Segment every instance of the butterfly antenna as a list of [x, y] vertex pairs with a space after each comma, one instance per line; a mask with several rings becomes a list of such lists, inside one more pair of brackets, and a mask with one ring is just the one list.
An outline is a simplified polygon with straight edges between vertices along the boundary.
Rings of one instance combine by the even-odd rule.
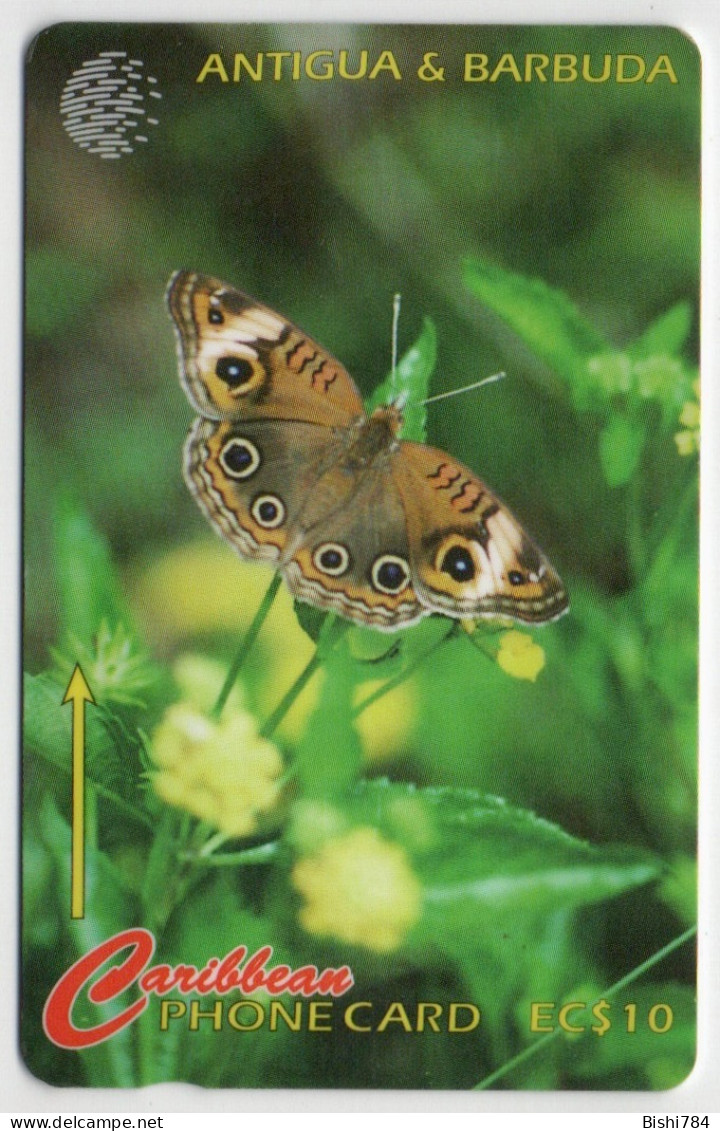
[[477, 389], [487, 384], [495, 382], [506, 377], [505, 371], [500, 371], [469, 385], [442, 393], [434, 395], [420, 402], [421, 405], [425, 405], [470, 391]]
[[397, 360], [398, 352], [398, 330], [401, 302], [401, 297], [400, 293], [396, 293], [393, 297], [393, 311], [391, 341], [391, 387], [394, 391], [396, 387]]

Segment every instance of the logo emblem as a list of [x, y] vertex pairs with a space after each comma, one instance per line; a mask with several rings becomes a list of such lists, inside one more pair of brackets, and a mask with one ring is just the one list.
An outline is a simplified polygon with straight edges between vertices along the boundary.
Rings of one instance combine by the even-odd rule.
[[65, 130], [76, 145], [103, 159], [118, 159], [133, 152], [137, 144], [147, 144], [151, 132], [159, 123], [154, 114], [156, 106], [152, 100], [160, 100], [163, 96], [157, 88], [157, 79], [144, 73], [145, 64], [141, 60], [129, 59], [125, 51], [107, 51], [83, 63], [66, 82], [60, 101], [60, 110]]

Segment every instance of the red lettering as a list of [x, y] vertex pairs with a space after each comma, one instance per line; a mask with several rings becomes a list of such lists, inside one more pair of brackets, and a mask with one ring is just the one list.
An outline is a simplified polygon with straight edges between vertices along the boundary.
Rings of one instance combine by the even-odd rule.
[[[43, 1014], [43, 1026], [48, 1038], [59, 1047], [78, 1050], [101, 1043], [133, 1023], [146, 1008], [151, 994], [161, 997], [175, 987], [182, 994], [192, 993], [225, 995], [238, 987], [244, 995], [263, 988], [272, 996], [285, 992], [306, 997], [319, 993], [340, 997], [355, 984], [351, 968], [325, 969], [320, 975], [316, 966], [305, 966], [294, 970], [284, 963], [268, 969], [267, 965], [273, 954], [273, 946], [260, 947], [245, 963], [248, 948], [240, 945], [222, 959], [212, 957], [201, 970], [189, 964], [147, 966], [155, 950], [155, 938], [145, 928], [132, 928], [115, 935], [78, 960], [58, 981], [48, 997]], [[77, 999], [84, 990], [88, 1000], [96, 1005], [105, 1004], [131, 988], [135, 984], [140, 995], [135, 1001], [112, 1017], [88, 1028], [80, 1028], [73, 1023], [72, 1015]], [[129, 955], [102, 973], [103, 966], [129, 947]]]
[[219, 959], [215, 957], [209, 959], [205, 967], [198, 975], [196, 986], [196, 991], [200, 994], [206, 994], [210, 993], [216, 983], [216, 972], [219, 965]]
[[160, 964], [147, 971], [140, 979], [140, 987], [148, 993], [153, 993], [159, 996], [166, 994], [172, 989], [174, 985], [171, 968], [165, 964]]
[[247, 953], [247, 947], [239, 946], [224, 958], [217, 972], [216, 989], [219, 994], [224, 994], [237, 987], [240, 982], [240, 976], [236, 968], [239, 963], [243, 961]]
[[273, 951], [272, 946], [266, 946], [255, 952], [244, 968], [240, 980], [241, 987], [244, 993], [251, 993], [265, 985], [266, 975], [264, 968], [265, 962], [271, 958]]
[[266, 980], [266, 991], [271, 995], [281, 994], [284, 990], [286, 986], [288, 978], [291, 972], [291, 968], [286, 965], [279, 965], [268, 972]]
[[323, 971], [317, 981], [316, 992], [321, 995], [337, 997], [346, 993], [354, 984], [354, 978], [351, 970], [347, 965], [335, 970], [331, 968]]
[[300, 967], [293, 973], [288, 982], [288, 992], [292, 994], [300, 994], [305, 997], [311, 996], [315, 991], [317, 982], [316, 978], [317, 974], [317, 968], [313, 966]]
[[76, 1028], [72, 1020], [72, 1008], [81, 991], [107, 961], [130, 946], [131, 952], [123, 962], [113, 967], [89, 986], [88, 997], [96, 1004], [107, 1002], [133, 985], [154, 953], [155, 941], [151, 932], [141, 928], [134, 928], [119, 933], [98, 946], [74, 963], [58, 981], [47, 1000], [43, 1016], [43, 1027], [49, 1039], [61, 1048], [78, 1049], [99, 1044], [131, 1024], [144, 1010], [149, 1002], [146, 994], [114, 1017], [95, 1026], [85, 1029]]
[[196, 967], [187, 965], [179, 965], [173, 969], [173, 980], [180, 993], [187, 994], [191, 993], [196, 986], [198, 975], [198, 971]]

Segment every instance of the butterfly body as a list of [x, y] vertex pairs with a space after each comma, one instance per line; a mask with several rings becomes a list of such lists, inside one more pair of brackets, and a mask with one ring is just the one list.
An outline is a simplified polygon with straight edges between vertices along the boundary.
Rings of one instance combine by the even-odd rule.
[[401, 439], [402, 412], [392, 403], [366, 416], [359, 392], [346, 370], [303, 332], [272, 311], [216, 279], [183, 270], [171, 278], [167, 300], [177, 335], [181, 380], [191, 403], [199, 413], [185, 445], [184, 469], [188, 485], [208, 519], [244, 558], [269, 561], [277, 566], [295, 597], [364, 625], [391, 632], [433, 613], [460, 618], [500, 618], [536, 624], [555, 619], [568, 607], [560, 577], [503, 504], [469, 470], [442, 451]]

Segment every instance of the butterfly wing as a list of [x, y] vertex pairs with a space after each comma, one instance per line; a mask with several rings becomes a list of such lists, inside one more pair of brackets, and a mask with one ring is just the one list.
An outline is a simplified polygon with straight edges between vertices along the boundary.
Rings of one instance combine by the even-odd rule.
[[350, 474], [342, 457], [339, 462], [325, 472], [314, 484], [282, 566], [285, 580], [295, 596], [316, 606], [335, 611], [357, 624], [391, 632], [413, 624], [430, 612], [418, 598], [412, 580], [409, 549], [403, 504], [383, 459], [380, 467], [367, 469], [362, 475]]
[[440, 451], [396, 439], [397, 409], [378, 410], [367, 420], [359, 393], [347, 371], [318, 345], [275, 312], [214, 278], [183, 270], [172, 277], [166, 296], [177, 334], [181, 379], [189, 399], [203, 418], [195, 422], [185, 447], [185, 474], [189, 487], [209, 520], [243, 557], [275, 562], [295, 596], [323, 608], [333, 609], [352, 621], [391, 631], [435, 612], [455, 617], [507, 618], [532, 624], [553, 620], [567, 608], [567, 597], [557, 573], [503, 504], [468, 470]]
[[185, 444], [184, 471], [187, 484], [209, 521], [243, 558], [279, 563], [298, 524], [307, 499], [326, 467], [337, 458], [332, 430], [303, 422], [214, 420], [197, 418]]
[[356, 474], [347, 465], [347, 435], [305, 422], [197, 419], [185, 446], [185, 476], [189, 487], [210, 522], [244, 559], [271, 561], [281, 570], [291, 592], [299, 599], [328, 610], [334, 610], [354, 622], [388, 631], [413, 623], [429, 611], [416, 597], [412, 584], [403, 505], [385, 465]]
[[403, 441], [393, 462], [393, 475], [403, 501], [407, 519], [412, 558], [413, 581], [419, 598], [429, 610], [460, 618], [508, 619], [531, 624], [555, 620], [568, 608], [568, 598], [560, 578], [543, 553], [530, 538], [509, 510], [471, 471], [438, 449]]
[[189, 400], [198, 412], [210, 419], [253, 418], [309, 421], [327, 426], [345, 425], [363, 413], [362, 401], [353, 380], [341, 364], [297, 328], [275, 312], [216, 279], [190, 271], [179, 271], [171, 278], [166, 299], [176, 332], [181, 380]]

